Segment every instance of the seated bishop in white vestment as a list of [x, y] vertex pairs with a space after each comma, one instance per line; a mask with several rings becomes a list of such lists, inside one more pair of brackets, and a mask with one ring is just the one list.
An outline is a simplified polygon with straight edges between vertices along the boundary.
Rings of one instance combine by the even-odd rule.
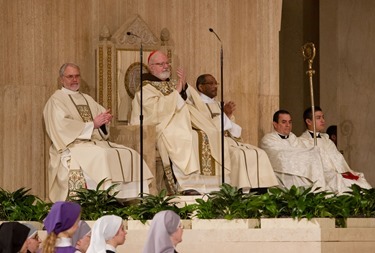
[[[170, 80], [171, 71], [167, 55], [160, 51], [154, 51], [149, 55], [148, 64], [150, 72], [142, 75], [142, 107], [145, 125], [155, 125], [157, 134], [156, 145], [162, 161], [168, 191], [173, 194], [191, 192], [203, 194], [218, 190], [222, 182], [222, 172], [220, 146], [220, 133], [213, 124], [209, 121], [194, 107], [191, 97], [198, 92], [187, 84], [185, 74], [182, 69], [177, 69], [178, 81]], [[140, 91], [137, 91], [133, 100], [130, 123], [134, 125], [139, 124], [139, 119], [141, 104]], [[230, 171], [230, 162], [225, 160], [224, 177], [226, 183], [230, 183], [228, 175]]]
[[[232, 169], [230, 174], [231, 184], [232, 185], [245, 190], [256, 188], [266, 188], [279, 185], [275, 175], [267, 155], [263, 150], [255, 146], [241, 142], [241, 136], [242, 128], [234, 122], [234, 114], [231, 115], [231, 119], [224, 112], [224, 126], [226, 145], [228, 145], [230, 156], [225, 158], [230, 160]], [[205, 115], [208, 119], [213, 121], [218, 131], [221, 131], [221, 109], [219, 104], [215, 99], [217, 92], [217, 83], [215, 78], [209, 74], [204, 74], [197, 78], [196, 86], [199, 92], [200, 98], [194, 98], [194, 106]], [[228, 102], [226, 106], [227, 110], [233, 110], [234, 104], [233, 102]]]
[[[65, 200], [71, 192], [80, 188], [86, 188], [95, 189], [100, 181], [104, 180], [103, 189], [117, 183], [118, 198], [136, 198], [140, 192], [140, 157], [137, 152], [127, 147], [108, 141], [109, 135], [108, 124], [112, 117], [109, 112], [88, 95], [79, 92], [80, 80], [80, 71], [77, 65], [70, 63], [63, 65], [60, 70], [60, 81], [63, 87], [52, 95], [46, 103], [43, 113], [47, 133], [52, 142], [50, 149], [50, 161], [48, 170], [49, 188], [49, 197], [52, 202]], [[143, 160], [143, 192], [149, 192], [148, 188], [152, 175], [146, 163]]]

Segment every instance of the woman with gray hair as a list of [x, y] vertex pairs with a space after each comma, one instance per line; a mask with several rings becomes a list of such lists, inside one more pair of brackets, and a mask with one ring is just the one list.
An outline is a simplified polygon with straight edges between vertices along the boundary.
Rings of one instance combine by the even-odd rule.
[[159, 212], [155, 215], [151, 223], [151, 227], [149, 231], [147, 240], [144, 248], [142, 253], [177, 253], [176, 248], [177, 244], [182, 241], [183, 228], [180, 217], [174, 212], [170, 210]]

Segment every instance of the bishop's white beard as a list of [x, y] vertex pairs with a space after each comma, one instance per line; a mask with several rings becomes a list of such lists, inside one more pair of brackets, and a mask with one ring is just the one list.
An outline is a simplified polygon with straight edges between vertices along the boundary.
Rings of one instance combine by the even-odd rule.
[[165, 80], [169, 78], [171, 73], [169, 72], [171, 71], [165, 71], [159, 74], [158, 75], [157, 77], [162, 80]]

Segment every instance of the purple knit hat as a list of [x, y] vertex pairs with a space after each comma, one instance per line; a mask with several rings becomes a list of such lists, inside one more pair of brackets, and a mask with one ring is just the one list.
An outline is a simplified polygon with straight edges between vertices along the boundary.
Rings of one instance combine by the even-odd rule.
[[69, 202], [59, 201], [54, 203], [50, 211], [44, 221], [44, 225], [49, 235], [53, 231], [56, 235], [63, 231], [65, 231], [72, 227], [80, 215], [81, 209], [80, 205], [74, 202]]

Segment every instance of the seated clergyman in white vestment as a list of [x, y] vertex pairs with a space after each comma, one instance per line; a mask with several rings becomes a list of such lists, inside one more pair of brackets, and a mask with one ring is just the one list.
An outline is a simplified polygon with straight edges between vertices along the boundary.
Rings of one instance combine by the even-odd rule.
[[[249, 144], [243, 143], [241, 140], [241, 136], [242, 128], [234, 122], [234, 117], [233, 113], [235, 109], [235, 103], [231, 101], [224, 104], [224, 127], [226, 143], [228, 145], [229, 149], [231, 165], [231, 172], [230, 177], [232, 185], [245, 190], [257, 188], [266, 188], [278, 185], [278, 182], [268, 157], [264, 150]], [[203, 74], [198, 77], [196, 83], [196, 87], [199, 92], [201, 101], [195, 101], [195, 105], [201, 112], [205, 114], [208, 119], [213, 121], [218, 130], [221, 131], [221, 109], [219, 103], [214, 99], [217, 96], [218, 84], [215, 78], [210, 74]]]
[[[220, 144], [220, 133], [212, 123], [206, 120], [204, 116], [192, 106], [191, 93], [197, 93], [194, 89], [187, 84], [185, 74], [183, 70], [179, 68], [177, 70], [178, 81], [174, 82], [169, 79], [171, 75], [169, 61], [168, 57], [161, 51], [153, 51], [148, 58], [148, 66], [151, 73], [143, 74], [143, 92], [143, 121], [145, 125], [155, 125], [157, 137], [156, 143], [158, 151], [161, 157], [166, 180], [166, 185], [169, 192], [174, 193], [182, 192], [183, 194], [187, 192], [202, 193], [208, 193], [214, 190], [218, 190], [222, 180]], [[140, 106], [140, 91], [135, 94], [132, 105], [131, 124], [139, 124]], [[230, 183], [229, 179], [230, 161], [226, 161], [224, 173], [226, 176], [225, 182]]]
[[273, 123], [274, 131], [265, 135], [261, 140], [260, 147], [266, 151], [270, 160], [276, 175], [279, 181], [281, 186], [288, 188], [292, 187], [293, 185], [306, 187], [315, 186], [313, 188], [320, 187], [320, 190], [326, 190], [326, 186], [323, 167], [320, 157], [319, 151], [315, 147], [307, 148], [292, 132], [292, 119], [290, 113], [285, 110], [279, 110], [273, 114]]
[[[325, 125], [325, 121], [323, 111], [319, 106], [315, 106], [316, 135], [317, 144], [325, 172], [326, 182], [330, 186], [331, 190], [338, 193], [342, 193], [346, 191], [350, 191], [349, 187], [353, 184], [356, 184], [363, 188], [372, 188], [370, 184], [366, 180], [362, 173], [351, 170], [344, 157], [339, 151], [334, 143], [329, 138], [328, 134], [324, 133]], [[307, 129], [299, 138], [307, 147], [314, 147], [312, 109], [311, 107], [306, 109], [303, 116]]]
[[[97, 103], [93, 98], [86, 94], [79, 92], [80, 82], [80, 69], [76, 64], [66, 63], [60, 68], [59, 77], [62, 87], [53, 94], [46, 103], [43, 114], [47, 132], [52, 142], [50, 149], [50, 161], [48, 173], [49, 183], [49, 196], [52, 202], [66, 200], [69, 191], [84, 187], [95, 189], [99, 182], [106, 178], [103, 188], [107, 188], [114, 183], [118, 184], [116, 191], [120, 191], [117, 198], [132, 198], [137, 197], [140, 191], [140, 157], [138, 153], [130, 148], [107, 141], [109, 134], [108, 125], [112, 118], [110, 112]], [[148, 185], [152, 176], [147, 164], [143, 162], [144, 193], [148, 192]]]

